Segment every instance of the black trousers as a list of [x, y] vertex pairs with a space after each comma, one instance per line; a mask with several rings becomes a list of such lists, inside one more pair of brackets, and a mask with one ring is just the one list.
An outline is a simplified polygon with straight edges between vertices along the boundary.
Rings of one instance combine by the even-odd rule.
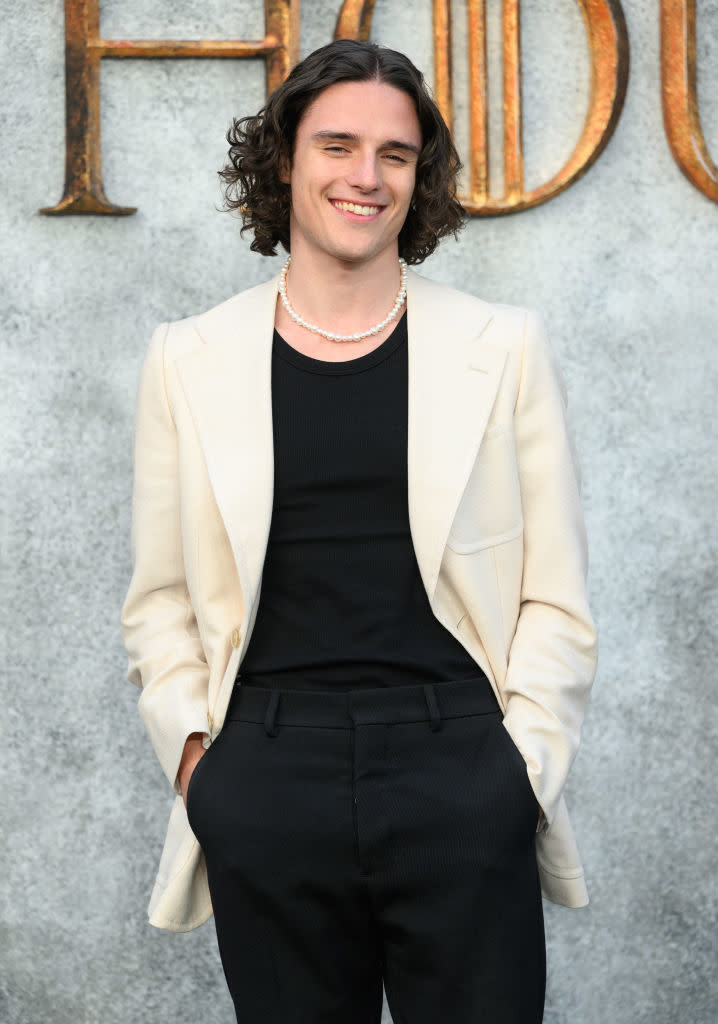
[[189, 820], [205, 854], [221, 960], [239, 1024], [379, 1024], [383, 983], [394, 1024], [535, 1024], [542, 1020], [545, 988], [544, 925], [534, 843], [539, 810], [522, 757], [504, 727], [491, 687], [482, 679], [331, 693], [236, 687], [223, 730], [192, 773], [187, 795]]

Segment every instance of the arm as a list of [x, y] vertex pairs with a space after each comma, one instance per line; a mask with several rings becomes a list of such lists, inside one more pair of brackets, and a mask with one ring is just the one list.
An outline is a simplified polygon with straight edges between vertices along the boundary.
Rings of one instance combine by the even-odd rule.
[[524, 558], [520, 613], [510, 652], [504, 690], [508, 702], [504, 723], [525, 758], [533, 787], [548, 825], [552, 822], [572, 762], [577, 752], [584, 713], [595, 672], [597, 656], [596, 632], [587, 601], [586, 582], [588, 561], [585, 528], [580, 502], [580, 469], [566, 417], [566, 390], [540, 315], [530, 312], [526, 316], [521, 372], [514, 417], [518, 466], [524, 522]]
[[194, 733], [206, 734], [208, 669], [185, 577], [181, 525], [176, 431], [168, 400], [165, 383], [165, 346], [169, 327], [165, 323], [155, 330], [142, 368], [134, 424], [134, 479], [131, 544], [133, 573], [121, 614], [123, 636], [128, 655], [128, 680], [143, 689], [139, 701], [139, 711], [166, 776], [178, 794], [182, 793], [178, 773], [186, 741]]

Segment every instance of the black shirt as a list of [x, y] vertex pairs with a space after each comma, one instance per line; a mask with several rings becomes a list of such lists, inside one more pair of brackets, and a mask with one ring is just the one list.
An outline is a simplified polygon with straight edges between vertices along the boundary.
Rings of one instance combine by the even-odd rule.
[[482, 676], [481, 668], [432, 613], [418, 567], [410, 533], [407, 478], [408, 368], [407, 322], [405, 313], [392, 333], [375, 351], [339, 363], [315, 359], [293, 349], [275, 330], [272, 357], [272, 402], [274, 449], [274, 487], [273, 510], [256, 620], [239, 675], [242, 685], [318, 690], [392, 686]]

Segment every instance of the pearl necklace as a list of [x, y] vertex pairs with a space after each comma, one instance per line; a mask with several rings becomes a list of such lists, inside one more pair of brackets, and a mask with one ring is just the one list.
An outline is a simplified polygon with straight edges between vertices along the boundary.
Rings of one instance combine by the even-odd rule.
[[347, 335], [342, 335], [326, 331], [315, 325], [311, 324], [297, 314], [288, 300], [286, 286], [287, 273], [292, 257], [288, 257], [283, 267], [280, 275], [279, 292], [284, 307], [291, 319], [300, 326], [333, 342], [357, 342], [380, 333], [391, 321], [395, 319], [406, 297], [406, 289], [407, 269], [404, 258], [399, 257], [400, 273], [400, 287], [394, 304], [389, 314], [379, 323], [366, 331]]

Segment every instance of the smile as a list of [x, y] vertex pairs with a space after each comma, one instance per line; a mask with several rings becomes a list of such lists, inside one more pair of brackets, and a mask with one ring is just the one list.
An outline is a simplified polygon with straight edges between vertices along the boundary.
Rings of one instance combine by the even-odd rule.
[[352, 202], [333, 200], [329, 200], [335, 208], [342, 211], [365, 217], [374, 216], [380, 213], [383, 207], [371, 205], [363, 205]]

